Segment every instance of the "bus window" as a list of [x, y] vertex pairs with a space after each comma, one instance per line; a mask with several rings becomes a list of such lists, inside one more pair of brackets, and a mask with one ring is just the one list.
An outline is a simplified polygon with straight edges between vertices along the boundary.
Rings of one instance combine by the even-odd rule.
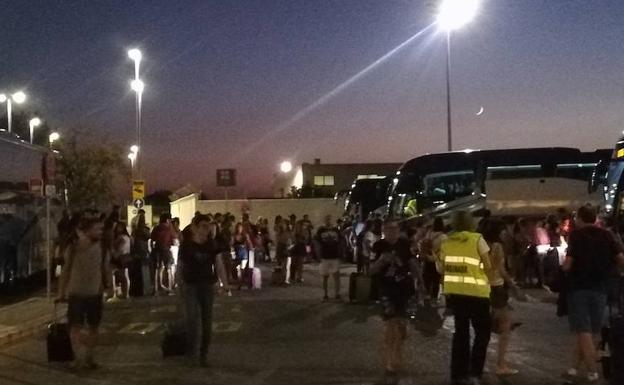
[[556, 170], [556, 177], [588, 181], [591, 179], [594, 169], [596, 165], [593, 163], [581, 163], [579, 164], [558, 164]]
[[475, 178], [475, 173], [471, 170], [438, 173], [426, 175], [423, 180], [425, 196], [431, 200], [433, 205], [437, 203], [443, 203], [466, 196], [471, 195], [475, 190], [476, 183]]
[[487, 168], [487, 180], [506, 179], [513, 179], [536, 178], [541, 178], [545, 176], [540, 165], [519, 165], [515, 166], [492, 166]]

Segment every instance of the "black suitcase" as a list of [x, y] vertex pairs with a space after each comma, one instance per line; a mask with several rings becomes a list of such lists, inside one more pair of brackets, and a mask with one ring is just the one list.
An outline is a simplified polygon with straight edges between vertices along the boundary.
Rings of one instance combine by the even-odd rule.
[[74, 352], [71, 344], [70, 333], [70, 329], [68, 323], [62, 323], [57, 321], [57, 306], [55, 301], [53, 321], [48, 325], [47, 342], [47, 352], [48, 362], [64, 362], [73, 361], [75, 358]]
[[349, 298], [350, 302], [359, 303], [367, 303], [373, 298], [372, 291], [373, 286], [371, 277], [361, 273], [351, 273], [349, 280]]
[[185, 355], [187, 350], [187, 340], [186, 331], [183, 323], [168, 323], [166, 327], [161, 345], [162, 353], [164, 358], [168, 357]]

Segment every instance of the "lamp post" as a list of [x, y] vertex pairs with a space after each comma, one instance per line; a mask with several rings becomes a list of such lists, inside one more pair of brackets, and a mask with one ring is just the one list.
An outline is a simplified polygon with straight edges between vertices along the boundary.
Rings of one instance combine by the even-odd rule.
[[134, 179], [134, 176], [135, 166], [136, 160], [138, 156], [139, 149], [138, 145], [132, 145], [130, 148], [130, 152], [128, 155], [129, 160], [130, 158], [131, 164], [132, 175]]
[[289, 173], [291, 170], [292, 172], [292, 163], [289, 161], [283, 161], [280, 165], [280, 171], [283, 173]]
[[[136, 119], [135, 123], [136, 133], [136, 140], [137, 146], [141, 147], [141, 142], [140, 138], [141, 132], [141, 117], [142, 95], [145, 85], [140, 79], [140, 64], [142, 60], [142, 52], [138, 49], [135, 48], [128, 50], [128, 57], [134, 61], [135, 69], [135, 77], [130, 84], [132, 89], [136, 95]], [[140, 179], [141, 173], [140, 164], [138, 152], [135, 152], [137, 175]]]
[[39, 126], [41, 124], [41, 120], [37, 117], [30, 119], [29, 123], [30, 143], [31, 144], [33, 144], [34, 130], [34, 128]]
[[9, 134], [12, 130], [12, 102], [19, 104], [23, 103], [26, 99], [25, 92], [19, 91], [10, 95], [0, 94], [0, 103], [6, 102], [7, 106], [7, 120], [8, 124], [7, 127]]
[[52, 132], [49, 136], [49, 144], [51, 145], [56, 141], [60, 139], [60, 134], [57, 132]]
[[437, 19], [438, 24], [441, 29], [446, 32], [446, 79], [447, 113], [447, 147], [448, 151], [452, 151], [452, 128], [451, 105], [451, 79], [451, 32], [470, 22], [475, 16], [479, 7], [480, 0], [443, 0], [440, 7]]

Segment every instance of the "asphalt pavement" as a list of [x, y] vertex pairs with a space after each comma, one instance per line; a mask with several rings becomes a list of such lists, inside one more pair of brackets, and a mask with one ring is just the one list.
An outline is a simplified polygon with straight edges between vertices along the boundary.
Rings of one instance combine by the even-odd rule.
[[[45, 333], [0, 348], [0, 385], [106, 384], [125, 385], [222, 384], [251, 385], [374, 384], [380, 379], [381, 367], [379, 352], [382, 324], [376, 304], [362, 305], [347, 304], [346, 300], [323, 303], [318, 274], [314, 265], [306, 265], [304, 284], [287, 287], [268, 287], [269, 271], [265, 269], [263, 275], [265, 286], [260, 290], [242, 290], [231, 297], [219, 296], [216, 301], [209, 369], [194, 367], [181, 358], [162, 359], [160, 344], [165, 324], [179, 317], [177, 296], [133, 299], [106, 305], [98, 358], [102, 368], [91, 372], [71, 372], [61, 365], [51, 365], [46, 362]], [[561, 383], [560, 374], [568, 367], [568, 338], [566, 321], [556, 317], [553, 303], [536, 302], [514, 303], [515, 319], [524, 323], [514, 334], [509, 359], [521, 374], [502, 380], [493, 375], [495, 336], [491, 342], [487, 379], [493, 384], [544, 385]], [[448, 367], [452, 321], [448, 319], [440, 333], [434, 337], [424, 337], [412, 329], [408, 338], [406, 356], [408, 367], [400, 384], [448, 384]], [[343, 274], [343, 298], [347, 297], [347, 275]]]

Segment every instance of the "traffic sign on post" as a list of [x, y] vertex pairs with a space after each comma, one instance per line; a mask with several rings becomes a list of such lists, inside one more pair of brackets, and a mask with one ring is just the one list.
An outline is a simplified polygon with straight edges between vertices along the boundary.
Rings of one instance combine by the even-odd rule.
[[236, 169], [217, 169], [217, 186], [222, 187], [229, 187], [236, 186]]
[[145, 181], [143, 180], [134, 180], [132, 186], [132, 196], [133, 200], [140, 199], [144, 199], [145, 195]]
[[139, 198], [135, 199], [134, 198], [133, 205], [136, 209], [142, 209], [144, 207], [145, 203], [143, 199]]

